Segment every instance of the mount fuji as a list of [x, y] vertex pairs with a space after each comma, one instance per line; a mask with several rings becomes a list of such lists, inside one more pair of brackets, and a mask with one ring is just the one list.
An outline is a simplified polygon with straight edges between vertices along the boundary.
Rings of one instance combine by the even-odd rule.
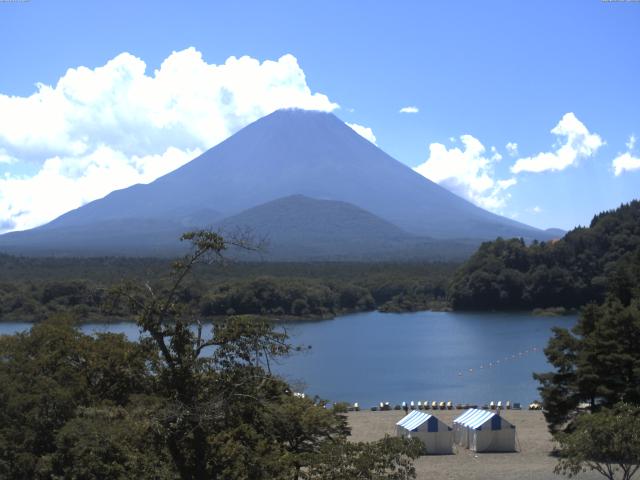
[[439, 258], [469, 254], [472, 245], [501, 236], [543, 240], [551, 239], [552, 234], [486, 211], [425, 178], [363, 138], [330, 112], [279, 110], [256, 121], [180, 168], [148, 184], [139, 184], [120, 190], [66, 213], [47, 224], [30, 230], [0, 235], [0, 252], [47, 255], [173, 255], [181, 249], [177, 239], [182, 231], [206, 227], [228, 229], [236, 226], [247, 227], [269, 237], [273, 257], [280, 259], [416, 258]]

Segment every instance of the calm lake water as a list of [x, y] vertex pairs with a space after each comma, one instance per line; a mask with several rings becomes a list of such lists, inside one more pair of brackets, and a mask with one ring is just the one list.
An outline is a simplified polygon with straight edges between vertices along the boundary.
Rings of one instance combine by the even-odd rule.
[[[293, 384], [305, 383], [305, 392], [334, 401], [359, 402], [364, 408], [384, 401], [399, 403], [403, 401], [452, 401], [456, 403], [486, 403], [499, 400], [526, 403], [538, 398], [537, 383], [532, 378], [532, 371], [544, 372], [550, 368], [542, 351], [551, 335], [552, 326], [571, 327], [576, 321], [576, 317], [536, 317], [529, 314], [507, 313], [463, 313], [423, 312], [398, 314], [369, 312], [344, 316], [324, 321], [287, 323], [282, 325], [290, 335], [293, 343], [313, 347], [306, 353], [297, 354], [281, 362], [274, 368]], [[84, 332], [110, 331], [124, 334], [131, 339], [137, 339], [139, 334], [136, 324], [124, 323], [112, 325], [90, 324], [81, 327]], [[25, 330], [31, 326], [25, 323], [0, 323], [0, 335]]]

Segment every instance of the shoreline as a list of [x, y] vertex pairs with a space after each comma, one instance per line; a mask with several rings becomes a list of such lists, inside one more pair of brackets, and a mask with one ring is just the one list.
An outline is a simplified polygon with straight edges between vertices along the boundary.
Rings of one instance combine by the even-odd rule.
[[[290, 315], [282, 315], [278, 316], [272, 315], [253, 314], [221, 315], [202, 317], [203, 323], [210, 323], [233, 316], [242, 316], [255, 317], [270, 323], [290, 323], [321, 322], [355, 314], [376, 312], [384, 314], [404, 314], [426, 312], [462, 314], [484, 314], [488, 313], [511, 314], [525, 314], [540, 317], [564, 317], [578, 314], [580, 310], [572, 309], [567, 309], [560, 313], [554, 308], [548, 309], [517, 310], [487, 311], [480, 311], [454, 310], [448, 307], [413, 310], [408, 309], [399, 311], [383, 309], [381, 307], [369, 310], [351, 310], [328, 314], [313, 314], [300, 316]], [[89, 313], [89, 319], [76, 321], [76, 325], [108, 324], [136, 323], [136, 320], [119, 317], [102, 316]], [[0, 317], [0, 324], [38, 324], [44, 319], [9, 319]], [[51, 314], [56, 315], [57, 311]]]

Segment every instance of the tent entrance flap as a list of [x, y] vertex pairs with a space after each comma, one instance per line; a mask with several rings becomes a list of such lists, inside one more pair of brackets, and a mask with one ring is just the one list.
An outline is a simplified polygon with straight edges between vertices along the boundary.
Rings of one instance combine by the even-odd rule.
[[396, 423], [396, 432], [398, 436], [402, 436], [408, 438], [418, 438], [424, 445], [423, 452], [429, 454], [453, 454], [453, 430], [433, 415], [414, 410]]
[[476, 409], [469, 409], [454, 420], [454, 437], [457, 444], [477, 452], [511, 452], [516, 451], [515, 434], [515, 427], [502, 417], [495, 412]]

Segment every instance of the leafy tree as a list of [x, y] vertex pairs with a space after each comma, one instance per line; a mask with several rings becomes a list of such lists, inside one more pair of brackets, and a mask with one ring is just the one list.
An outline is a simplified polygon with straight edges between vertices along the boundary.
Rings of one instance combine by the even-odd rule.
[[295, 396], [287, 396], [282, 403], [271, 406], [272, 428], [285, 447], [287, 460], [293, 467], [294, 473], [293, 478], [298, 478], [303, 468], [318, 462], [317, 458], [326, 444], [343, 443], [350, 430], [344, 415], [339, 414], [339, 408], [331, 410], [322, 408], [322, 403], [318, 404], [309, 399]]
[[132, 395], [148, 393], [152, 389], [153, 379], [147, 373], [147, 362], [153, 358], [142, 346], [129, 342], [121, 335], [105, 334], [92, 337], [84, 335], [74, 328], [72, 318], [57, 317], [48, 322], [33, 326], [30, 331], [12, 336], [0, 336], [0, 456], [0, 478], [15, 479], [33, 479], [42, 459], [56, 450], [56, 437], [65, 424], [74, 417], [79, 408], [99, 403], [118, 405], [126, 404]]
[[11, 480], [63, 478], [94, 479], [105, 478], [176, 479], [260, 479], [331, 478], [334, 460], [345, 478], [414, 478], [411, 460], [417, 455], [414, 443], [401, 439], [389, 439], [371, 444], [347, 443], [348, 427], [341, 408], [328, 409], [321, 403], [293, 396], [289, 386], [271, 372], [271, 361], [294, 351], [285, 334], [256, 318], [232, 317], [215, 322], [208, 333], [197, 315], [199, 307], [188, 287], [187, 278], [199, 262], [221, 259], [223, 252], [231, 243], [211, 232], [201, 231], [182, 236], [194, 246], [192, 252], [174, 265], [172, 281], [158, 288], [133, 284], [121, 287], [117, 294], [127, 299], [143, 332], [140, 342], [129, 342], [123, 335], [101, 334], [90, 336], [77, 331], [71, 318], [53, 319], [34, 326], [30, 331], [9, 337], [0, 337], [0, 468], [0, 478]]
[[629, 480], [640, 470], [640, 408], [623, 403], [617, 405], [612, 409], [605, 409], [593, 414], [582, 414], [578, 416], [573, 424], [571, 432], [555, 435], [560, 447], [559, 451], [560, 459], [555, 469], [556, 473], [564, 474], [571, 477], [587, 470], [596, 471], [609, 480], [614, 480], [620, 472], [622, 480]]
[[526, 245], [522, 239], [499, 239], [482, 244], [476, 253], [456, 271], [449, 288], [449, 298], [454, 309], [521, 309], [554, 307], [577, 308], [591, 302], [601, 303], [608, 292], [618, 289], [618, 298], [627, 303], [638, 287], [632, 280], [638, 273], [629, 264], [640, 265], [637, 259], [640, 255], [640, 201], [634, 201], [615, 210], [596, 215], [588, 228], [580, 227], [569, 232], [561, 239], [548, 242], [536, 242]]
[[92, 480], [108, 479], [123, 480], [134, 478], [162, 480], [175, 479], [175, 472], [166, 451], [158, 442], [154, 430], [153, 419], [148, 416], [147, 408], [104, 407], [80, 407], [76, 416], [67, 422], [56, 435], [56, 450], [39, 461], [35, 478], [43, 480], [53, 478], [68, 478]]
[[412, 462], [420, 455], [422, 444], [418, 439], [406, 439], [386, 436], [381, 440], [371, 443], [325, 442], [315, 464], [310, 465], [303, 478], [310, 480], [353, 480], [357, 479], [368, 480], [406, 480], [415, 478], [415, 469]]
[[[197, 329], [190, 329], [192, 318], [178, 300], [178, 293], [184, 280], [198, 262], [219, 259], [229, 243], [215, 233], [202, 231], [186, 234], [181, 238], [192, 242], [193, 251], [174, 265], [174, 282], [167, 292], [143, 295], [129, 289], [122, 290], [138, 313], [138, 325], [149, 334], [149, 342], [159, 351], [159, 360], [155, 367], [158, 378], [158, 390], [167, 404], [155, 413], [160, 436], [164, 442], [177, 472], [182, 480], [223, 479], [297, 478], [303, 472], [322, 464], [322, 453], [328, 448], [353, 448], [345, 441], [348, 430], [344, 418], [336, 412], [328, 412], [307, 400], [293, 398], [287, 384], [271, 373], [270, 364], [273, 358], [290, 354], [292, 348], [285, 334], [274, 331], [271, 325], [250, 318], [234, 317], [214, 324], [210, 337], [203, 336], [203, 324], [198, 323]], [[383, 459], [386, 445], [392, 458], [383, 465], [386, 469], [411, 472], [405, 453], [405, 441], [400, 440], [379, 445], [375, 453]], [[360, 465], [360, 471], [384, 471], [383, 467], [374, 462]], [[210, 355], [202, 355], [208, 348], [213, 350]]]
[[533, 375], [541, 384], [540, 390], [546, 419], [552, 432], [564, 427], [574, 416], [579, 403], [586, 402], [595, 410], [601, 407], [610, 407], [621, 401], [640, 404], [640, 300], [634, 300], [626, 307], [616, 297], [611, 297], [601, 306], [590, 305], [584, 310], [578, 323], [571, 332], [564, 329], [557, 329], [544, 352], [556, 371]]
[[[202, 231], [184, 234], [182, 240], [192, 241], [193, 251], [174, 264], [174, 280], [168, 291], [157, 293], [148, 287], [149, 295], [132, 292], [131, 288], [121, 290], [127, 297], [138, 316], [138, 323], [143, 331], [149, 334], [148, 342], [159, 351], [159, 361], [156, 365], [160, 392], [166, 401], [164, 407], [156, 412], [161, 433], [176, 469], [183, 480], [219, 478], [232, 464], [236, 472], [241, 467], [248, 476], [255, 478], [273, 477], [277, 472], [268, 467], [267, 457], [275, 458], [278, 452], [254, 427], [260, 422], [265, 403], [273, 401], [283, 394], [285, 386], [280, 380], [264, 372], [262, 364], [271, 357], [288, 354], [290, 346], [285, 343], [286, 336], [273, 331], [265, 324], [233, 319], [215, 326], [209, 339], [204, 339], [202, 323], [195, 331], [190, 328], [191, 318], [179, 300], [183, 281], [198, 262], [221, 258], [222, 251], [230, 246], [223, 238], [213, 232]], [[243, 455], [242, 451], [262, 452], [252, 457]], [[206, 356], [202, 352], [209, 347], [215, 349], [212, 355]]]

